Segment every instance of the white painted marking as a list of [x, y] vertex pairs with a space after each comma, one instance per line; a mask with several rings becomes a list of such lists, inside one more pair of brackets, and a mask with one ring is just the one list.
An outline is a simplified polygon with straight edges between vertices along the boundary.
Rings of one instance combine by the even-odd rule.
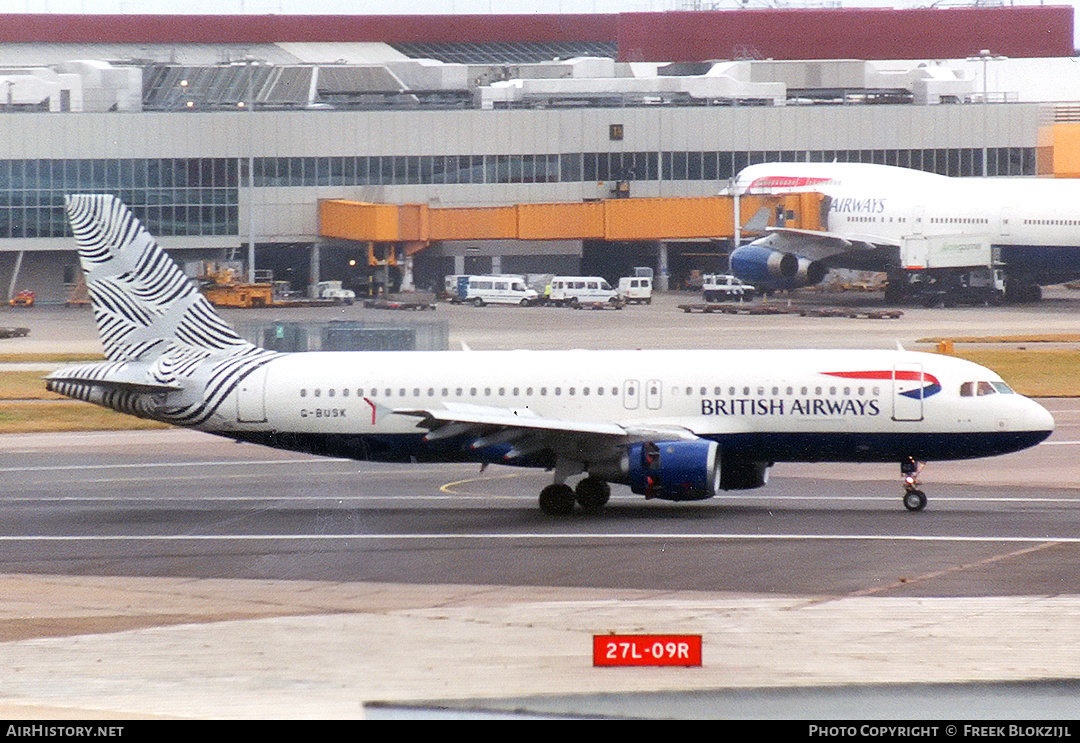
[[1025, 537], [993, 536], [874, 535], [858, 534], [843, 535], [797, 534], [670, 534], [656, 533], [634, 534], [556, 533], [521, 533], [517, 534], [317, 534], [308, 535], [286, 534], [237, 535], [68, 535], [0, 536], [0, 543], [23, 542], [165, 542], [336, 541], [522, 541], [590, 540], [595, 541], [678, 541], [685, 542], [762, 540], [773, 541], [891, 541], [916, 542], [1005, 543], [1080, 543], [1080, 536], [1062, 537], [1035, 536]]
[[126, 464], [72, 465], [0, 468], [0, 472], [66, 471], [118, 469], [138, 469], [180, 467], [208, 467], [234, 465], [238, 466], [267, 465], [337, 462], [350, 462], [355, 460], [328, 458], [306, 459], [270, 460], [212, 460], [188, 462], [167, 462]]

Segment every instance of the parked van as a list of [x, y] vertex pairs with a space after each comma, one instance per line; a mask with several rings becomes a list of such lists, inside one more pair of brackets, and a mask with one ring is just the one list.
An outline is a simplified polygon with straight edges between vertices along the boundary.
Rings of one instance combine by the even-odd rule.
[[650, 304], [652, 295], [652, 278], [644, 276], [621, 277], [618, 286], [618, 295], [623, 302], [628, 303], [641, 303]]
[[478, 307], [489, 303], [496, 304], [532, 305], [540, 298], [538, 292], [527, 287], [523, 279], [515, 275], [489, 275], [487, 276], [470, 276], [465, 279], [458, 277], [458, 288], [457, 299], [451, 301], [471, 303]]
[[551, 281], [551, 288], [549, 300], [557, 306], [574, 306], [582, 304], [605, 303], [619, 303], [618, 293], [602, 277], [566, 276], [554, 276]]

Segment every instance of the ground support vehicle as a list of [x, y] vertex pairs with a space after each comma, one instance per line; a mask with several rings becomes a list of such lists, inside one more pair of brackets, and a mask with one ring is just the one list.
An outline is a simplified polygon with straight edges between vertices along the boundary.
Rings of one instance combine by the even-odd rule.
[[[537, 303], [540, 294], [526, 285], [522, 277], [515, 275], [489, 275], [467, 276], [459, 275], [447, 279], [449, 300], [454, 303], [467, 303], [479, 307], [489, 304], [510, 304], [527, 306]], [[449, 285], [451, 278], [456, 285], [451, 292]]]
[[31, 307], [34, 305], [36, 297], [35, 292], [28, 290], [24, 290], [17, 293], [9, 302], [10, 306], [15, 307]]
[[342, 287], [342, 281], [324, 281], [316, 283], [316, 294], [317, 298], [325, 300], [331, 300], [340, 304], [352, 305], [356, 299], [356, 295], [354, 291]]
[[924, 237], [920, 236], [905, 238], [900, 247], [900, 264], [889, 271], [885, 294], [885, 301], [890, 304], [903, 303], [920, 304], [927, 307], [972, 304], [998, 305], [1008, 298], [1017, 301], [1031, 301], [1024, 297], [1007, 297], [1008, 288], [1003, 267], [997, 259], [996, 251], [986, 239], [967, 235]]
[[653, 287], [652, 278], [645, 276], [620, 277], [617, 290], [619, 298], [624, 304], [635, 303], [651, 304]]
[[569, 306], [586, 305], [600, 303], [610, 303], [614, 305], [620, 303], [618, 293], [602, 277], [570, 276], [554, 276], [551, 281], [551, 290], [549, 294], [549, 301], [557, 306]]
[[706, 302], [716, 302], [733, 300], [738, 301], [748, 301], [754, 298], [757, 293], [755, 287], [732, 275], [722, 274], [704, 274], [702, 286], [703, 298]]

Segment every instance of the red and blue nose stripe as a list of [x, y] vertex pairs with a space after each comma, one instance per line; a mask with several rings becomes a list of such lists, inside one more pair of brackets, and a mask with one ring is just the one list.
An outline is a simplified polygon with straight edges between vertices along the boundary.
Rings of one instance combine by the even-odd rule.
[[938, 379], [934, 376], [925, 372], [912, 370], [898, 370], [883, 370], [840, 372], [824, 372], [825, 375], [847, 379], [883, 381], [887, 380], [898, 381], [915, 381], [923, 383], [921, 387], [899, 393], [900, 395], [915, 399], [924, 399], [940, 392], [942, 388]]

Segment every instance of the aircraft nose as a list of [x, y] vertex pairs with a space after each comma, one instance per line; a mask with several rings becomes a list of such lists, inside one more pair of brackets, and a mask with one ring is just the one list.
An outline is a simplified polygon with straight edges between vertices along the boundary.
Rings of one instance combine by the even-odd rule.
[[1047, 437], [1054, 431], [1056, 424], [1052, 414], [1044, 407], [1033, 400], [1029, 400], [1030, 406], [1030, 412], [1027, 414], [1025, 422], [1030, 431], [1044, 431]]

